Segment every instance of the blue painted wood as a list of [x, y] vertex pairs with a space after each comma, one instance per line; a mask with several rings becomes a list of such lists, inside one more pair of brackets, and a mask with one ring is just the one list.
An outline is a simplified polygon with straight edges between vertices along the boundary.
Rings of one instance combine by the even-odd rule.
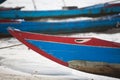
[[99, 31], [103, 31], [111, 28], [115, 28], [118, 23], [119, 21], [120, 23], [120, 16], [118, 15], [114, 15], [116, 16], [111, 16], [106, 18], [102, 18], [94, 20], [83, 20], [79, 21], [61, 22], [29, 22], [25, 21], [21, 22], [16, 22], [4, 23], [0, 23], [0, 34], [9, 35], [8, 31], [7, 30], [8, 27], [11, 27], [19, 29], [23, 31], [33, 32], [44, 33], [49, 33], [53, 34], [56, 33], [54, 34], [59, 33], [69, 33], [82, 32], [95, 31], [95, 32]]
[[61, 18], [59, 17], [63, 18], [68, 17], [83, 16], [96, 17], [106, 15], [112, 14], [116, 14], [120, 13], [120, 6], [119, 6], [120, 4], [116, 6], [115, 5], [111, 7], [106, 7], [110, 4], [97, 4], [99, 5], [90, 6], [83, 8], [78, 9], [66, 10], [48, 10], [44, 11], [46, 10], [42, 11], [19, 11], [15, 10], [9, 11], [0, 11], [0, 18], [9, 19], [20, 19], [18, 18], [23, 19], [29, 19], [44, 18], [54, 18], [58, 17]]
[[47, 53], [65, 62], [71, 61], [74, 60], [80, 60], [87, 61], [98, 62], [113, 63], [113, 64], [115, 63], [120, 64], [120, 48], [114, 48], [106, 47], [92, 46], [78, 45], [70, 44], [55, 42], [44, 41], [38, 40], [31, 40], [29, 39], [26, 41], [37, 47], [40, 49], [41, 49]]

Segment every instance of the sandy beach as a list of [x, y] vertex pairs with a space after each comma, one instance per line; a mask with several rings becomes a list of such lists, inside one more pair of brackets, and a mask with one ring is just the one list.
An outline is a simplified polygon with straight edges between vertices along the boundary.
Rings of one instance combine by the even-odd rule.
[[[118, 80], [120, 79], [104, 76], [96, 75], [83, 72], [82, 72], [68, 68], [64, 66], [58, 64], [48, 59], [47, 59], [35, 52], [30, 49], [29, 49], [24, 45], [19, 42], [19, 41], [12, 37], [10, 38], [4, 38], [0, 39], [0, 48], [1, 46], [0, 53], [0, 80], [102, 80]], [[91, 36], [102, 38], [104, 38], [104, 39], [113, 41], [118, 42], [120, 41], [120, 38], [118, 37], [120, 34], [120, 33], [110, 34], [104, 34], [88, 33], [84, 33], [82, 34], [76, 34], [70, 35], [70, 37]], [[69, 35], [65, 35], [63, 36], [67, 36]], [[12, 44], [12, 48], [11, 46]]]

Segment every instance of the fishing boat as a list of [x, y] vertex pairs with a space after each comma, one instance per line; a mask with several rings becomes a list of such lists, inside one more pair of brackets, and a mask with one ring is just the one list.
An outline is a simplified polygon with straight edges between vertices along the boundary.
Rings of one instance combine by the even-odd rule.
[[0, 11], [0, 18], [7, 19], [36, 19], [51, 18], [65, 18], [78, 17], [82, 17], [80, 16], [87, 17], [96, 17], [108, 15], [119, 14], [120, 12], [120, 3], [106, 3], [102, 4], [99, 4], [91, 6], [80, 8], [75, 9], [59, 10], [42, 10], [44, 11], [39, 10], [33, 11], [34, 10], [30, 11], [24, 11], [26, 10], [22, 11], [17, 10], [7, 11]]
[[0, 11], [4, 11], [15, 10], [20, 10], [25, 7], [14, 7], [16, 8], [8, 7], [0, 7]]
[[63, 34], [67, 33], [65, 34], [75, 33], [90, 32], [103, 32], [112, 28], [116, 28], [119, 27], [120, 17], [119, 15], [113, 15], [115, 16], [110, 16], [101, 18], [93, 19], [82, 20], [66, 21], [48, 22], [40, 22], [24, 21], [17, 21], [9, 22], [5, 22], [2, 20], [0, 20], [0, 34], [3, 35], [10, 35], [7, 30], [7, 28], [11, 26], [11, 27], [19, 29], [23, 31], [34, 32], [38, 33], [53, 34]]
[[6, 1], [7, 0], [0, 0], [0, 4]]
[[98, 74], [108, 76], [116, 77], [120, 78], [120, 43], [113, 42], [100, 39], [92, 37], [84, 37], [80, 38], [66, 37], [51, 35], [34, 33], [19, 31], [21, 30], [15, 29], [10, 28], [8, 29], [11, 35], [12, 35], [28, 47], [45, 57], [60, 64], [77, 70], [84, 71], [90, 73]]

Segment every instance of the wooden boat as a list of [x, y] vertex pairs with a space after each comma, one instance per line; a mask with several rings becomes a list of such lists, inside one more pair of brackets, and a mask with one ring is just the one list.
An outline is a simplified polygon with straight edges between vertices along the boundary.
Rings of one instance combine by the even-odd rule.
[[25, 7], [14, 7], [16, 8], [8, 7], [0, 7], [0, 11], [4, 11], [15, 10], [20, 10]]
[[119, 15], [115, 15], [113, 16], [107, 17], [95, 19], [82, 20], [78, 21], [72, 21], [56, 22], [35, 22], [25, 21], [21, 21], [5, 22], [1, 20], [0, 21], [0, 34], [3, 35], [10, 35], [7, 30], [7, 28], [11, 26], [11, 27], [19, 29], [23, 31], [34, 32], [40, 33], [55, 34], [62, 34], [66, 33], [67, 34], [72, 33], [91, 32], [100, 32], [100, 31], [102, 32], [110, 29], [113, 28], [120, 27], [116, 25], [120, 24], [119, 23], [120, 21], [120, 17]]
[[6, 1], [7, 0], [0, 0], [0, 4]]
[[84, 38], [72, 38], [56, 36], [41, 34], [26, 32], [25, 32], [18, 30], [10, 28], [8, 29], [10, 33], [10, 34], [17, 38], [17, 39], [30, 48], [43, 56], [60, 64], [74, 69], [91, 73], [103, 75], [109, 76], [116, 77], [120, 78], [120, 43], [113, 42], [100, 39], [92, 37], [90, 38], [86, 37], [88, 38], [82, 37]]
[[48, 18], [63, 18], [78, 17], [82, 16], [91, 17], [96, 17], [100, 16], [111, 15], [120, 13], [120, 3], [106, 3], [102, 4], [98, 4], [93, 6], [89, 6], [87, 7], [74, 9], [62, 10], [52, 10], [36, 11], [22, 11], [16, 10], [12, 11], [14, 10], [10, 11], [0, 11], [0, 18], [7, 19], [34, 19], [41, 18], [39, 19]]

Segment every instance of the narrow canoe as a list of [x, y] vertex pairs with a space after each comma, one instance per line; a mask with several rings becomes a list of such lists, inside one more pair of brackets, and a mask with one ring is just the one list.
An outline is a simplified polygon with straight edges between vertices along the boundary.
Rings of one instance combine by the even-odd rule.
[[7, 19], [34, 19], [41, 18], [39, 19], [48, 18], [63, 18], [78, 17], [84, 16], [89, 17], [95, 17], [108, 15], [119, 14], [120, 12], [120, 4], [119, 2], [117, 3], [109, 3], [99, 4], [95, 5], [82, 8], [73, 9], [61, 10], [47, 10], [39, 11], [41, 10], [37, 11], [21, 11], [17, 10], [7, 11], [0, 11], [0, 18]]
[[116, 28], [120, 26], [120, 16], [118, 15], [113, 15], [115, 16], [103, 17], [105, 18], [92, 19], [84, 20], [74, 21], [70, 21], [54, 22], [38, 22], [22, 21], [17, 21], [9, 22], [5, 22], [2, 20], [0, 20], [0, 34], [3, 35], [10, 35], [7, 30], [8, 27], [11, 27], [19, 29], [23, 31], [34, 32], [40, 33], [55, 34], [73, 33], [89, 32], [98, 32], [102, 31], [102, 32], [112, 28]]

